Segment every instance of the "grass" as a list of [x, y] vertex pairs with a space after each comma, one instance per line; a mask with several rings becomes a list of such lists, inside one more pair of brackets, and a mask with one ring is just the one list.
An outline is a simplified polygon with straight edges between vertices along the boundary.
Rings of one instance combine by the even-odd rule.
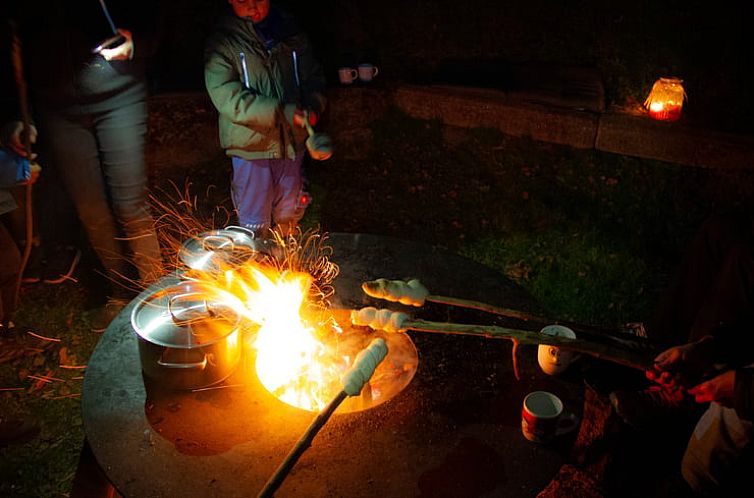
[[[415, 120], [393, 109], [373, 122], [370, 145], [361, 142], [359, 152], [340, 148], [329, 162], [308, 164], [307, 171], [314, 200], [302, 225], [319, 226], [325, 231], [367, 232], [423, 241], [453, 250], [508, 276], [533, 295], [550, 315], [597, 324], [617, 324], [645, 320], [685, 243], [708, 213], [752, 207], [751, 172], [730, 173], [685, 167], [515, 139], [487, 129], [462, 130], [442, 127], [439, 122]], [[99, 336], [91, 331], [84, 311], [90, 298], [85, 287], [71, 282], [58, 286], [32, 286], [25, 288], [19, 322], [61, 342], [40, 341], [27, 336], [25, 345], [44, 349], [0, 364], [0, 387], [22, 387], [18, 391], [0, 392], [3, 407], [36, 415], [42, 421], [42, 432], [33, 442], [1, 449], [0, 496], [29, 497], [68, 496], [83, 438], [79, 399], [82, 387], [81, 371], [61, 369], [62, 364], [85, 365]], [[229, 208], [227, 193], [228, 161], [222, 157], [215, 163], [202, 165], [188, 175], [202, 212], [223, 219], [222, 213]], [[63, 381], [42, 382], [29, 376], [49, 375]], [[160, 178], [154, 185], [166, 187], [170, 178]], [[183, 185], [183, 172], [172, 179]]]
[[[16, 322], [31, 325], [36, 333], [59, 340], [59, 342], [42, 340], [27, 336], [20, 338], [24, 355], [12, 361], [0, 364], [0, 386], [7, 388], [23, 388], [18, 391], [7, 391], [0, 393], [0, 399], [4, 412], [31, 414], [40, 421], [41, 432], [35, 439], [25, 444], [0, 449], [0, 495], [10, 497], [51, 497], [66, 496], [70, 488], [84, 437], [80, 408], [80, 398], [84, 369], [61, 369], [59, 365], [85, 365], [97, 342], [98, 335], [91, 332], [82, 311], [85, 307], [85, 294], [83, 289], [74, 283], [70, 282], [57, 286], [30, 286], [22, 289], [22, 305]], [[19, 348], [3, 344], [0, 351], [4, 354]], [[51, 377], [60, 380], [42, 381], [41, 377]]]

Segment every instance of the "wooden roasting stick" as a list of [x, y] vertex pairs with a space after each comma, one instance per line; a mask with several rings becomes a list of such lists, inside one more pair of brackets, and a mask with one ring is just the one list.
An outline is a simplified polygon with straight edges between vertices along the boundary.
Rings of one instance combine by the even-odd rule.
[[524, 321], [545, 324], [560, 324], [570, 328], [580, 336], [591, 336], [597, 339], [606, 339], [624, 343], [640, 343], [646, 339], [641, 335], [636, 335], [630, 325], [619, 329], [582, 324], [540, 316], [522, 311], [496, 306], [486, 303], [464, 299], [430, 294], [429, 290], [417, 279], [405, 281], [380, 278], [375, 280], [362, 283], [362, 290], [371, 297], [417, 307], [423, 306], [425, 302], [430, 302], [477, 310]]
[[309, 448], [314, 438], [338, 407], [347, 397], [359, 395], [365, 385], [371, 378], [376, 368], [386, 356], [388, 351], [386, 343], [382, 338], [373, 339], [366, 349], [359, 352], [350, 368], [341, 379], [343, 388], [321, 412], [310, 425], [283, 462], [270, 478], [256, 498], [263, 498], [272, 497], [283, 481], [305, 450]]
[[520, 374], [517, 356], [518, 347], [523, 344], [548, 344], [579, 352], [635, 369], [646, 370], [651, 367], [655, 353], [647, 351], [640, 351], [579, 339], [572, 339], [564, 337], [544, 335], [537, 332], [495, 326], [438, 322], [427, 321], [418, 319], [413, 320], [405, 313], [371, 307], [367, 307], [359, 310], [351, 310], [351, 322], [358, 326], [368, 326], [373, 329], [394, 333], [401, 333], [410, 330], [426, 332], [480, 336], [489, 338], [508, 339], [513, 342], [512, 360], [515, 375], [520, 381]]

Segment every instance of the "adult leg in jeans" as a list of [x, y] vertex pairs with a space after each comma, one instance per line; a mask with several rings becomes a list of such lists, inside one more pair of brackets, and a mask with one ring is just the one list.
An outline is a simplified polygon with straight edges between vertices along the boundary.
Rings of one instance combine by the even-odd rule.
[[146, 170], [144, 158], [144, 137], [146, 130], [146, 108], [143, 102], [96, 115], [50, 114], [45, 116], [46, 127], [51, 135], [51, 149], [60, 174], [70, 194], [89, 239], [109, 278], [116, 280], [127, 274], [127, 253], [123, 240], [123, 234], [131, 249], [131, 261], [135, 262], [141, 278], [147, 283], [154, 278], [159, 270], [160, 252], [146, 200]]
[[[95, 251], [108, 279], [115, 281], [126, 273], [126, 266], [124, 245], [120, 238], [107, 194], [92, 116], [47, 112], [42, 117], [43, 129], [47, 132], [40, 136], [47, 142], [52, 161], [72, 200], [90, 243]], [[113, 291], [120, 287], [112, 285]]]
[[121, 228], [130, 249], [130, 255], [138, 272], [142, 284], [150, 283], [158, 277], [162, 269], [160, 250], [147, 198], [148, 178], [145, 157], [145, 142], [147, 127], [147, 111], [146, 102], [140, 101], [130, 105], [122, 106], [111, 111], [95, 117], [95, 127], [100, 149], [102, 170], [116, 220]]

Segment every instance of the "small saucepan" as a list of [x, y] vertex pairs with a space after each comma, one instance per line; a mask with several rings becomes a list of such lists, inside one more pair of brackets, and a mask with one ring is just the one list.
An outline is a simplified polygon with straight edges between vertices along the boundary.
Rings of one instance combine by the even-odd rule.
[[255, 238], [254, 232], [243, 227], [235, 226], [229, 226], [223, 229], [208, 231], [190, 238], [183, 243], [178, 254], [178, 258], [189, 270], [189, 275], [192, 271], [213, 274], [240, 266], [250, 261], [260, 261], [274, 251], [274, 244], [271, 240]]

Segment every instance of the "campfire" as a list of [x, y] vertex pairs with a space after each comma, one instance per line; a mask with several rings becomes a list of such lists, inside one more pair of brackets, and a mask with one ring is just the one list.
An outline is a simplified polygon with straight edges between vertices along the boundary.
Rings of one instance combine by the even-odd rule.
[[[241, 227], [228, 227], [224, 229], [207, 231], [188, 238], [176, 253], [182, 267], [178, 273], [183, 283], [157, 292], [145, 299], [134, 311], [134, 327], [146, 344], [155, 341], [165, 348], [157, 362], [181, 374], [207, 359], [227, 354], [232, 348], [204, 350], [204, 358], [190, 353], [191, 349], [209, 346], [210, 341], [223, 341], [221, 336], [234, 328], [228, 324], [239, 323], [242, 350], [253, 356], [256, 376], [267, 391], [284, 403], [307, 411], [320, 412], [343, 388], [343, 377], [354, 364], [356, 356], [377, 338], [386, 342], [388, 355], [357, 395], [343, 401], [338, 413], [363, 410], [379, 405], [397, 394], [410, 382], [418, 366], [417, 351], [407, 335], [393, 336], [350, 325], [349, 311], [331, 309], [329, 299], [333, 295], [332, 281], [338, 273], [338, 266], [329, 259], [331, 249], [326, 245], [326, 237], [313, 231], [285, 236], [275, 233], [271, 239], [258, 239]], [[190, 337], [178, 345], [162, 339], [156, 341], [154, 332], [168, 326], [171, 333]], [[175, 383], [179, 388], [204, 388], [206, 384], [220, 382], [232, 372], [233, 366], [200, 384]], [[185, 358], [166, 362], [164, 358], [171, 348], [185, 349]], [[192, 308], [193, 317], [187, 320], [180, 306]], [[206, 334], [208, 324], [214, 324], [218, 334]]]

